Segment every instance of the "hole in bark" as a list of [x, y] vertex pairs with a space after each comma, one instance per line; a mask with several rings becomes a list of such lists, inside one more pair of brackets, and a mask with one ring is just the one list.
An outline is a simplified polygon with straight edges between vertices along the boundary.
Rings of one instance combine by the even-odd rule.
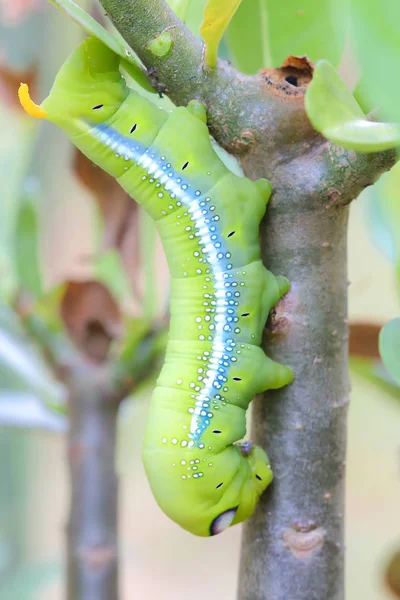
[[288, 75], [290, 76], [285, 77], [285, 81], [294, 86], [294, 87], [298, 87], [298, 81], [297, 77], [293, 75]]

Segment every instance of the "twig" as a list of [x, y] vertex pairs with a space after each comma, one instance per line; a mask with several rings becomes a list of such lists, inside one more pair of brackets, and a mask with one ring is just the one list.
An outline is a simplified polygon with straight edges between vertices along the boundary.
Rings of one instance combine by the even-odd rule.
[[94, 363], [77, 350], [62, 332], [55, 334], [45, 321], [27, 310], [19, 303], [18, 310], [27, 332], [38, 345], [58, 378], [62, 380], [68, 392], [68, 414], [69, 420], [68, 449], [71, 489], [70, 513], [67, 541], [68, 574], [67, 583], [67, 600], [118, 600], [118, 532], [117, 528], [118, 482], [115, 470], [116, 431], [119, 405], [152, 371], [155, 362], [163, 351], [165, 343], [165, 331], [149, 331], [144, 325], [131, 331], [132, 336], [128, 339], [124, 349], [101, 364]]
[[68, 527], [68, 600], [117, 600], [118, 596], [117, 508], [118, 500], [118, 482], [115, 469], [116, 426], [117, 420], [118, 404], [112, 403], [96, 382], [96, 373], [89, 368], [81, 368], [80, 372], [75, 372], [70, 382], [70, 400], [69, 405], [70, 427], [68, 452], [70, 469], [71, 493], [70, 519]]
[[116, 427], [120, 402], [134, 390], [149, 374], [163, 349], [163, 334], [155, 332], [145, 334], [123, 354], [96, 367], [86, 362], [83, 356], [79, 366], [71, 372], [68, 385], [70, 391], [69, 412], [70, 419], [69, 456], [71, 487], [70, 519], [68, 529], [68, 600], [118, 600], [118, 532], [117, 528], [118, 480], [115, 471]]
[[[323, 142], [317, 148], [305, 140], [302, 154], [286, 163], [276, 165], [271, 175], [275, 191], [262, 228], [262, 248], [266, 264], [273, 272], [283, 274], [291, 281], [291, 290], [272, 314], [266, 338], [267, 353], [275, 359], [291, 365], [295, 369], [296, 381], [285, 389], [267, 393], [263, 401], [256, 401], [253, 410], [253, 439], [268, 451], [276, 477], [271, 490], [265, 494], [255, 515], [244, 527], [239, 588], [239, 600], [273, 600], [277, 598], [295, 598], [299, 600], [342, 600], [344, 596], [344, 489], [346, 438], [346, 419], [349, 391], [348, 377], [347, 276], [347, 232], [348, 204], [386, 168], [394, 162], [394, 154], [358, 155]], [[245, 164], [246, 174], [254, 179], [264, 174], [266, 169], [262, 162], [263, 149], [259, 147], [253, 161]]]

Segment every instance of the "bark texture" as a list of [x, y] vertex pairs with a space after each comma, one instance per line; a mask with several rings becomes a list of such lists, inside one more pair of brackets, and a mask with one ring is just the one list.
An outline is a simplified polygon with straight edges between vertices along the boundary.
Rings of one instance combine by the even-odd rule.
[[118, 504], [118, 482], [114, 467], [116, 442], [116, 431], [118, 404], [110, 402], [101, 390], [89, 384], [91, 374], [87, 373], [81, 378], [75, 376], [75, 383], [69, 404], [70, 428], [68, 453], [69, 457], [71, 491], [67, 549], [68, 563], [68, 598], [72, 600], [118, 600], [117, 508]]
[[275, 273], [284, 274], [291, 282], [291, 290], [272, 313], [265, 337], [267, 354], [276, 360], [291, 365], [295, 372], [295, 382], [285, 389], [266, 393], [265, 397], [254, 401], [252, 439], [266, 448], [276, 477], [273, 485], [262, 498], [255, 514], [244, 526], [239, 583], [239, 599], [244, 600], [302, 599], [315, 600], [342, 600], [344, 591], [344, 556], [343, 537], [346, 418], [349, 390], [347, 371], [347, 301], [346, 246], [348, 206], [338, 205], [328, 207], [322, 195], [301, 192], [304, 182], [298, 180], [276, 186], [273, 200], [262, 228], [263, 250], [266, 265]]

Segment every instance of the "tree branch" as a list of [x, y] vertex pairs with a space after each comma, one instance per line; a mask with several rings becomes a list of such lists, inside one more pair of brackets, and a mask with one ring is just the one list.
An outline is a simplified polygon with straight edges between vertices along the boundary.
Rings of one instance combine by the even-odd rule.
[[[312, 74], [312, 65], [289, 60], [282, 69], [267, 69], [254, 76], [244, 76], [222, 60], [215, 72], [204, 70], [202, 64], [202, 45], [173, 14], [162, 0], [101, 0], [115, 25], [148, 68], [156, 68], [159, 79], [167, 86], [169, 97], [177, 104], [185, 104], [195, 97], [207, 105], [211, 133], [224, 148], [239, 157], [246, 175], [252, 179], [268, 177], [273, 185], [274, 193], [262, 227], [262, 250], [265, 263], [274, 273], [286, 275], [292, 283], [291, 291], [280, 303], [271, 317], [265, 343], [268, 356], [295, 368], [296, 380], [291, 386], [267, 394], [268, 400], [254, 402], [253, 440], [267, 449], [275, 474], [275, 483], [262, 499], [254, 517], [245, 523], [239, 589], [239, 600], [275, 600], [279, 598], [302, 600], [344, 600], [344, 546], [343, 533], [346, 414], [349, 389], [347, 371], [348, 354], [346, 249], [348, 204], [395, 163], [395, 151], [363, 155], [341, 149], [329, 143], [313, 130], [304, 110], [304, 95]], [[145, 44], [167, 27], [174, 41], [173, 51], [163, 58], [153, 56]], [[296, 75], [297, 87], [285, 80], [289, 74]]]
[[[116, 27], [146, 66], [156, 69], [159, 80], [167, 86], [167, 94], [176, 105], [185, 105], [195, 97], [208, 107], [208, 123], [214, 136], [220, 144], [233, 154], [242, 155], [263, 138], [268, 138], [270, 151], [273, 155], [277, 141], [290, 137], [292, 145], [302, 141], [305, 129], [315, 137], [319, 137], [305, 118], [301, 100], [296, 106], [289, 106], [280, 85], [263, 73], [252, 76], [242, 75], [226, 61], [219, 60], [217, 70], [204, 69], [203, 58], [204, 48], [202, 42], [189, 31], [163, 0], [100, 0]], [[173, 49], [166, 57], [154, 56], [148, 48], [148, 42], [167, 28], [173, 40]], [[291, 126], [296, 119], [296, 127]]]
[[346, 245], [348, 207], [328, 203], [329, 193], [322, 193], [323, 187], [337, 189], [333, 182], [320, 180], [321, 191], [310, 190], [309, 179], [313, 177], [311, 162], [309, 171], [279, 182], [263, 228], [263, 252], [267, 266], [275, 273], [284, 274], [291, 282], [291, 291], [278, 306], [271, 319], [266, 341], [268, 355], [276, 360], [292, 365], [296, 378], [294, 384], [277, 392], [269, 392], [263, 400], [254, 402], [252, 439], [267, 448], [275, 474], [275, 483], [263, 498], [254, 517], [245, 526], [244, 533], [239, 596], [241, 600], [292, 598], [299, 600], [342, 600], [344, 549], [343, 543], [344, 479], [346, 436], [346, 413], [349, 389], [347, 373], [347, 300]]
[[[262, 149], [263, 162], [268, 164], [267, 173], [271, 176], [277, 164], [286, 163], [303, 154], [310, 154], [315, 149], [328, 146], [325, 140], [312, 128], [304, 109], [304, 95], [307, 85], [312, 77], [312, 65], [306, 61], [288, 59], [280, 69], [265, 69], [252, 76], [244, 75], [231, 66], [227, 61], [219, 60], [217, 70], [206, 69], [203, 62], [204, 46], [176, 16], [164, 0], [100, 0], [112, 22], [148, 69], [156, 69], [159, 80], [167, 86], [167, 95], [176, 105], [186, 105], [191, 99], [198, 99], [206, 105], [208, 110], [208, 122], [211, 132], [220, 145], [245, 162], [254, 162], [253, 150]], [[392, 166], [395, 160], [394, 152], [384, 152], [375, 154], [370, 158], [341, 150], [343, 163], [347, 155], [358, 157], [349, 161], [354, 170], [359, 171], [359, 163], [370, 163], [369, 174], [373, 182], [375, 177]], [[148, 47], [148, 42], [167, 29], [173, 41], [172, 51], [164, 57], [153, 55]], [[298, 87], [292, 85], [286, 81], [286, 76], [294, 74], [298, 77]]]
[[67, 597], [71, 600], [84, 600], [88, 599], [107, 600], [118, 598], [117, 520], [118, 484], [114, 466], [116, 441], [116, 431], [119, 402], [114, 402], [110, 373], [106, 365], [96, 365], [89, 360], [73, 345], [64, 332], [54, 333], [49, 325], [41, 318], [24, 308], [22, 302], [18, 302], [17, 307], [26, 331], [39, 346], [56, 376], [64, 383], [68, 391], [68, 410], [69, 426], [68, 437], [71, 492], [67, 545], [68, 576], [67, 581]]
[[362, 155], [347, 151], [325, 142], [315, 145], [304, 140], [303, 153], [287, 161], [276, 162], [272, 170], [266, 163], [264, 149], [259, 146], [242, 163], [246, 174], [254, 179], [268, 174], [272, 180], [274, 192], [262, 229], [262, 247], [265, 263], [273, 272], [287, 276], [291, 282], [291, 291], [280, 303], [271, 317], [265, 339], [266, 353], [276, 360], [292, 366], [296, 376], [294, 384], [282, 390], [267, 393], [265, 400], [254, 402], [252, 438], [268, 450], [275, 474], [275, 481], [270, 491], [263, 497], [254, 517], [244, 526], [239, 588], [239, 600], [273, 600], [277, 598], [295, 598], [299, 600], [342, 600], [344, 596], [344, 489], [346, 434], [346, 417], [348, 398], [347, 259], [346, 255], [348, 203], [395, 162], [395, 152]]
[[69, 458], [71, 489], [70, 519], [68, 529], [68, 598], [72, 600], [118, 600], [118, 533], [117, 529], [118, 481], [115, 471], [115, 454], [117, 421], [120, 402], [131, 393], [148, 376], [164, 347], [165, 336], [160, 332], [152, 332], [130, 346], [125, 353], [98, 365], [89, 362], [81, 354], [81, 361], [70, 371], [66, 384], [69, 390], [69, 413], [70, 421], [69, 444]]
[[68, 528], [68, 598], [75, 600], [91, 599], [102, 600], [118, 599], [117, 511], [118, 499], [118, 484], [115, 468], [116, 426], [117, 422], [118, 404], [111, 402], [96, 381], [96, 373], [82, 364], [80, 369], [74, 372], [69, 383], [70, 392], [69, 411], [70, 422], [69, 445], [69, 457], [71, 488], [70, 518]]
[[74, 348], [64, 332], [54, 330], [52, 326], [46, 321], [46, 319], [35, 313], [35, 306], [31, 300], [22, 292], [18, 292], [14, 300], [14, 304], [13, 308], [20, 319], [23, 327], [27, 335], [37, 346], [40, 350], [48, 366], [56, 378], [63, 382], [71, 369], [81, 360], [78, 351]]

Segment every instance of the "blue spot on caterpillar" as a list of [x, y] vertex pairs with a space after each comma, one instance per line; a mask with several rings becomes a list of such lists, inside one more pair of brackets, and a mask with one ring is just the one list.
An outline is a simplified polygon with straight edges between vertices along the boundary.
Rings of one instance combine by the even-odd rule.
[[270, 193], [270, 183], [264, 179], [254, 182], [231, 173], [216, 155], [210, 143], [204, 107], [196, 102], [167, 114], [128, 88], [119, 71], [119, 58], [92, 37], [84, 41], [61, 68], [48, 98], [38, 107], [30, 100], [27, 88], [20, 91], [21, 102], [30, 114], [53, 121], [64, 129], [77, 147], [95, 163], [116, 178], [122, 186], [154, 219], [164, 245], [171, 275], [171, 322], [165, 362], [152, 397], [149, 417], [144, 440], [143, 459], [147, 475], [156, 500], [165, 513], [184, 528], [199, 536], [212, 536], [251, 516], [261, 494], [273, 479], [266, 452], [250, 443], [238, 443], [245, 435], [245, 412], [255, 393], [289, 384], [293, 377], [291, 369], [268, 358], [260, 348], [262, 331], [270, 310], [289, 288], [288, 280], [271, 274], [261, 263], [258, 230]]

